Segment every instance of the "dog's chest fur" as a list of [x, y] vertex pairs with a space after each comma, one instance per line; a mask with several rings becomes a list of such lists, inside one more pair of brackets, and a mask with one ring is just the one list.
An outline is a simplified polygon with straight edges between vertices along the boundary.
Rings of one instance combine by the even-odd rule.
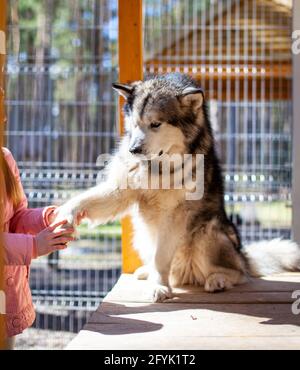
[[132, 215], [135, 232], [134, 235], [134, 247], [138, 250], [143, 261], [147, 264], [153, 257], [153, 252], [161, 241], [167, 238], [174, 238], [177, 244], [183, 245], [187, 239], [186, 237], [188, 217], [186, 217], [187, 210], [185, 206], [184, 195], [184, 191], [178, 190], [169, 190], [167, 191], [160, 190], [156, 191], [146, 191], [140, 196], [140, 200], [133, 209]]

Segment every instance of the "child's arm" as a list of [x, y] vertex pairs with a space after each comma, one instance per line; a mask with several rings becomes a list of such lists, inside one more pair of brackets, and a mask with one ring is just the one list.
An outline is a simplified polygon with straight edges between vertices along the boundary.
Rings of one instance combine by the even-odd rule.
[[28, 203], [25, 195], [15, 212], [13, 217], [10, 221], [10, 233], [19, 233], [35, 235], [50, 225], [51, 221], [50, 220], [52, 214], [57, 207], [48, 207], [44, 208], [28, 209]]
[[34, 236], [21, 234], [14, 234], [3, 232], [4, 257], [4, 261], [5, 265], [13, 265], [28, 266], [31, 264], [31, 260], [34, 258], [35, 242]]
[[51, 207], [32, 209], [28, 209], [28, 202], [24, 192], [20, 177], [19, 171], [16, 163], [11, 153], [7, 149], [5, 152], [5, 157], [19, 185], [22, 196], [21, 201], [15, 211], [13, 217], [10, 221], [10, 232], [13, 233], [31, 234], [34, 235], [38, 233], [45, 228], [49, 226], [50, 222], [51, 215], [54, 211], [56, 207]]

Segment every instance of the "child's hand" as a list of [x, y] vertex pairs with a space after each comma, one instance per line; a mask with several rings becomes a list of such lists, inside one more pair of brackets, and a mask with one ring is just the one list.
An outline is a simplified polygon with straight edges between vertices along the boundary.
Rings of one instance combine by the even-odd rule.
[[73, 227], [69, 227], [65, 229], [60, 227], [68, 223], [65, 220], [51, 225], [42, 231], [35, 237], [36, 245], [36, 253], [37, 257], [47, 255], [57, 250], [62, 250], [67, 248], [67, 244], [76, 239], [71, 235], [75, 231]]

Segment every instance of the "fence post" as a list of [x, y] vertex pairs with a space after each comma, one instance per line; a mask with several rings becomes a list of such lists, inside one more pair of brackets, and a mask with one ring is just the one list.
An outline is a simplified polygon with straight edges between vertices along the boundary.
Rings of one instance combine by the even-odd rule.
[[[294, 240], [300, 244], [300, 103], [300, 51], [298, 46], [298, 54], [293, 49], [293, 174], [292, 193], [293, 215], [293, 236]], [[298, 31], [299, 35], [300, 29], [300, 0], [293, 0], [293, 31]], [[298, 35], [298, 45], [300, 36]]]
[[[4, 105], [4, 76], [5, 54], [6, 47], [5, 43], [6, 15], [6, 0], [0, 0], [0, 63], [0, 150], [2, 150], [3, 142], [3, 134], [5, 114]], [[2, 202], [0, 202], [0, 268], [0, 307], [5, 308], [4, 295], [4, 250], [2, 236], [3, 218]], [[0, 349], [3, 349], [5, 346], [5, 325], [4, 314], [0, 312]], [[2, 161], [0, 164], [1, 168], [0, 175], [0, 200], [3, 199], [4, 181], [2, 167]]]
[[[142, 0], [119, 0], [118, 4], [119, 18], [119, 36], [118, 40], [119, 46], [119, 81], [122, 83], [126, 83], [143, 79], [143, 14], [142, 10], [143, 2]], [[122, 220], [122, 269], [124, 273], [132, 273], [141, 263], [137, 254], [132, 247], [132, 225], [129, 217], [127, 217]], [[119, 104], [119, 115], [120, 129], [121, 135], [124, 131], [124, 126], [121, 108], [124, 103], [123, 97], [120, 97]]]

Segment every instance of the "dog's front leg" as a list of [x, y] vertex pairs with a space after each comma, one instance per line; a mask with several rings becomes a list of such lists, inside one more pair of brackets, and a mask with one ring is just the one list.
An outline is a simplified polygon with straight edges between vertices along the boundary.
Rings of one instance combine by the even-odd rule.
[[74, 224], [77, 214], [84, 212], [89, 220], [99, 223], [105, 223], [113, 220], [127, 211], [129, 207], [133, 204], [137, 196], [137, 191], [129, 189], [121, 189], [107, 182], [108, 183], [103, 183], [71, 199], [59, 208], [56, 220], [61, 220], [66, 219], [70, 224]]
[[152, 293], [152, 298], [153, 302], [162, 302], [167, 299], [172, 298], [172, 293], [171, 288], [169, 282], [169, 277], [171, 266], [171, 264], [178, 246], [178, 240], [168, 233], [164, 232], [158, 237], [157, 249], [156, 249], [152, 264], [152, 267], [149, 274], [148, 280], [151, 285]]

